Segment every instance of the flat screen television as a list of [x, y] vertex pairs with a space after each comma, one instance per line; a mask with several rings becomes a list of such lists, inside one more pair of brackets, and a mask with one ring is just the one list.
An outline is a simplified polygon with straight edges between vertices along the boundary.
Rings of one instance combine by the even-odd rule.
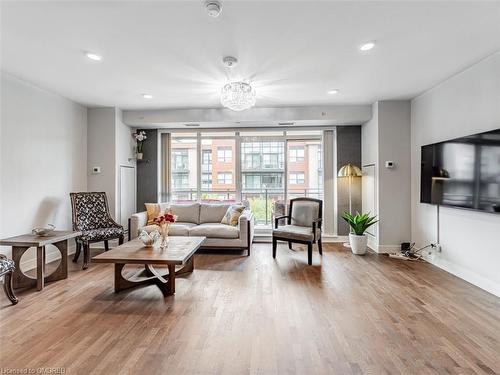
[[421, 151], [421, 202], [440, 205], [500, 214], [500, 129], [433, 144], [422, 146]]

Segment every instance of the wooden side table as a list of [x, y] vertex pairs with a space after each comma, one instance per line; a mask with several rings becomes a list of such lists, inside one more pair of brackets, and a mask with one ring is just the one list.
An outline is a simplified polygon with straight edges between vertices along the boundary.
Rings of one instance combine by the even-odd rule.
[[[13, 274], [13, 288], [22, 288], [36, 286], [39, 291], [43, 289], [45, 282], [49, 282], [67, 278], [68, 272], [68, 240], [81, 235], [83, 233], [76, 231], [53, 231], [52, 233], [44, 237], [31, 234], [25, 234], [0, 240], [0, 245], [12, 247], [12, 259], [14, 260], [16, 267]], [[20, 267], [21, 256], [31, 247], [37, 247], [37, 277], [35, 279], [24, 274]], [[45, 274], [45, 246], [50, 244], [54, 245], [61, 253], [61, 261], [58, 267], [54, 272], [47, 276]]]

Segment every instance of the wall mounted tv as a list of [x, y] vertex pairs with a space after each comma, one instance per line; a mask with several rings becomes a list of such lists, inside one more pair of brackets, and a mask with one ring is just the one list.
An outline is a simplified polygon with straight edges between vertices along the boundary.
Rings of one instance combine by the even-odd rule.
[[477, 134], [438, 143], [422, 146], [421, 151], [421, 202], [493, 213], [500, 213], [500, 129]]

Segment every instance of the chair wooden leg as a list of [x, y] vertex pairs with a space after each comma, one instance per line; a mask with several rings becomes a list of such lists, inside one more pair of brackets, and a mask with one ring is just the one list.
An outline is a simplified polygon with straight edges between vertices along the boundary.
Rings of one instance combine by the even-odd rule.
[[119, 245], [122, 245], [124, 242], [124, 237], [122, 234], [119, 238]]
[[273, 253], [273, 258], [276, 258], [277, 241], [274, 237], [272, 241]]
[[292, 242], [290, 241], [288, 241], [288, 246], [290, 250], [294, 250], [292, 248]]
[[322, 255], [322, 241], [320, 237], [318, 240], [318, 246], [319, 254]]
[[108, 240], [104, 240], [105, 251], [108, 251], [109, 249], [109, 242]]
[[7, 296], [13, 305], [14, 305], [18, 303], [18, 299], [15, 294], [13, 290], [12, 279], [12, 271], [11, 271], [4, 275], [4, 290]]
[[86, 241], [83, 245], [84, 259], [82, 270], [83, 270], [87, 269], [90, 262], [90, 244], [87, 242]]
[[308, 265], [312, 265], [312, 243], [308, 243]]
[[82, 243], [77, 240], [76, 241], [76, 250], [73, 258], [73, 262], [77, 262], [81, 252], [82, 244]]

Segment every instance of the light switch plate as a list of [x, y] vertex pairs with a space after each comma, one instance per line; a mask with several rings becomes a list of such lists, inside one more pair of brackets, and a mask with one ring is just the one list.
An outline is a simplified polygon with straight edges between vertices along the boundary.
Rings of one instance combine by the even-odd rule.
[[101, 167], [97, 166], [93, 167], [92, 168], [92, 172], [93, 174], [97, 174], [101, 173]]

